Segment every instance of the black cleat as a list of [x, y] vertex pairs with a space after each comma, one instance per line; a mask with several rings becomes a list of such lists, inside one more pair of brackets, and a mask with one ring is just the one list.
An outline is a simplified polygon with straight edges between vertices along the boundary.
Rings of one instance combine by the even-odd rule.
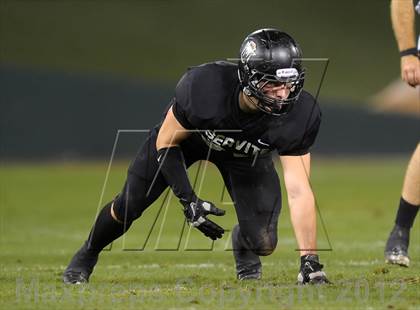
[[82, 270], [70, 269], [66, 269], [66, 270], [63, 275], [63, 282], [66, 284], [81, 284], [88, 283], [89, 274]]
[[399, 265], [405, 267], [409, 267], [410, 260], [408, 256], [409, 236], [410, 229], [402, 227], [395, 225], [391, 232], [386, 244], [385, 251], [385, 261], [386, 263]]
[[63, 282], [66, 284], [81, 284], [88, 283], [90, 274], [91, 274], [97, 262], [98, 258], [98, 254], [91, 253], [87, 249], [86, 242], [82, 247], [73, 257], [71, 261], [66, 269], [63, 274]]
[[261, 265], [260, 265], [253, 269], [247, 269], [237, 270], [237, 279], [241, 281], [246, 280], [260, 280], [262, 276], [262, 270]]
[[306, 276], [301, 272], [299, 272], [297, 279], [297, 284], [300, 285], [312, 284], [316, 285], [323, 284], [331, 284], [331, 283], [327, 278], [325, 272], [321, 271], [316, 271], [318, 272], [313, 272], [306, 275]]
[[324, 266], [319, 263], [318, 255], [314, 254], [309, 254], [301, 257], [301, 264], [300, 271], [297, 277], [297, 284], [300, 285], [312, 284], [316, 285], [325, 284], [332, 284], [327, 278], [326, 274], [322, 270]]

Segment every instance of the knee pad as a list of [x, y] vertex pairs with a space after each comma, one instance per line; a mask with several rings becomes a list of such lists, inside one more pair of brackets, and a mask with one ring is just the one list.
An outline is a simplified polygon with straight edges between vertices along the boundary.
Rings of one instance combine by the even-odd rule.
[[272, 254], [276, 247], [277, 243], [277, 236], [274, 232], [263, 231], [253, 236], [247, 236], [248, 243], [250, 244], [250, 249], [256, 254], [260, 256], [267, 256], [271, 254]]

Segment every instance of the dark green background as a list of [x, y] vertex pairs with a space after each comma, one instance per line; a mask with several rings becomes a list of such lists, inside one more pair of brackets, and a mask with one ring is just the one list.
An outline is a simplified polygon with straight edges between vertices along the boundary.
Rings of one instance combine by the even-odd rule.
[[354, 99], [359, 100], [369, 97], [399, 75], [399, 65], [397, 49], [392, 32], [389, 15], [389, 1], [381, 0], [346, 0], [242, 1], [89, 1], [2, 1], [0, 15], [1, 63], [64, 71], [100, 74], [112, 74], [122, 77], [139, 78], [172, 84], [178, 79], [187, 66], [214, 60], [237, 56], [238, 47], [246, 34], [256, 29], [266, 27], [276, 27], [292, 34], [303, 48], [305, 57], [325, 57], [330, 59], [330, 65], [321, 94], [328, 97]]
[[[37, 158], [64, 158], [109, 157], [118, 129], [147, 129], [159, 122], [164, 108], [171, 98], [175, 84], [188, 66], [220, 59], [235, 58], [242, 40], [249, 33], [262, 27], [276, 27], [292, 34], [299, 41], [306, 58], [327, 58], [329, 66], [319, 94], [324, 116], [316, 152], [327, 154], [369, 154], [410, 152], [418, 139], [418, 119], [374, 114], [369, 109], [369, 98], [399, 75], [399, 57], [390, 22], [388, 1], [379, 0], [355, 1], [336, 0], [256, 1], [10, 1], [0, 0], [0, 158], [14, 159]], [[305, 62], [308, 69], [304, 88], [317, 95], [326, 62]], [[122, 154], [131, 158], [141, 139], [133, 134], [118, 146]]]

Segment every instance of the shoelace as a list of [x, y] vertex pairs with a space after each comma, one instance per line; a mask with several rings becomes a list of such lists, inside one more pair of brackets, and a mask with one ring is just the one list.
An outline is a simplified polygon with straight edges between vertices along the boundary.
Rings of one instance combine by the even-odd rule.
[[393, 253], [391, 254], [397, 255], [401, 253], [404, 254], [405, 251], [403, 250], [405, 249], [394, 247], [391, 252]]
[[86, 278], [83, 273], [84, 272], [71, 270], [66, 272], [66, 276], [71, 280], [81, 279], [86, 280]]

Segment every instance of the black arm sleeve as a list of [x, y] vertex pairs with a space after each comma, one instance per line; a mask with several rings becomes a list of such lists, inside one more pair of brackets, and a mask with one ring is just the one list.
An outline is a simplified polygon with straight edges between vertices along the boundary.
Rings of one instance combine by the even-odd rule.
[[180, 200], [187, 201], [192, 201], [196, 200], [196, 196], [189, 181], [186, 169], [184, 157], [180, 147], [174, 147], [164, 148], [158, 150], [158, 162], [160, 166], [159, 168], [166, 181], [171, 188], [174, 193]]

